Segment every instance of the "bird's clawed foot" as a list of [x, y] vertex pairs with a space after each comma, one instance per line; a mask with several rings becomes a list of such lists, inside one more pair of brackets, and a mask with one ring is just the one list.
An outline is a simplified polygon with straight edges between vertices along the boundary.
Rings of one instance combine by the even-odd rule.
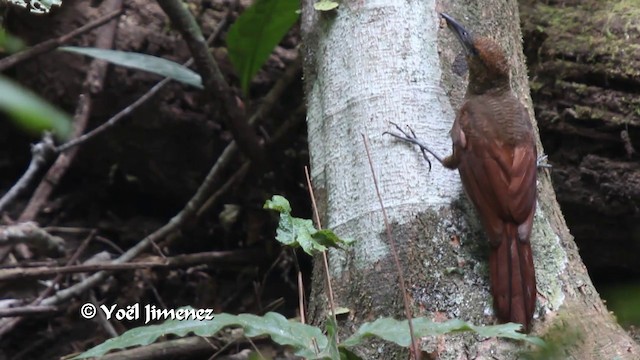
[[537, 168], [540, 169], [545, 169], [543, 168], [551, 169], [553, 166], [547, 162], [548, 160], [548, 156], [547, 154], [543, 154], [537, 158], [536, 165]]
[[431, 162], [427, 156], [427, 152], [433, 155], [438, 159], [438, 157], [429, 149], [418, 140], [416, 134], [410, 126], [406, 126], [409, 132], [404, 130], [397, 124], [393, 122], [389, 123], [394, 126], [402, 135], [397, 134], [387, 131], [383, 132], [383, 135], [387, 134], [392, 136], [403, 141], [411, 143], [419, 146], [424, 158], [428, 164], [429, 168], [429, 171], [431, 171]]

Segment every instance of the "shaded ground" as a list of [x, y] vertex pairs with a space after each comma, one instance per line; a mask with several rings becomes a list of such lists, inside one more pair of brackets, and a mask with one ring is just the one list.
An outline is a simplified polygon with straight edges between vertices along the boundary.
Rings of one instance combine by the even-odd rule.
[[[201, 215], [160, 241], [152, 251], [147, 251], [140, 261], [186, 254], [226, 251], [220, 259], [171, 268], [115, 272], [114, 277], [92, 291], [81, 294], [52, 313], [28, 317], [0, 337], [0, 359], [50, 359], [88, 348], [110, 337], [103, 323], [79, 318], [79, 305], [88, 302], [125, 305], [138, 302], [173, 308], [187, 304], [229, 313], [277, 311], [291, 317], [297, 314], [296, 260], [290, 251], [282, 251], [274, 239], [275, 216], [261, 209], [263, 202], [273, 194], [284, 194], [292, 203], [295, 216], [311, 217], [303, 170], [308, 161], [301, 80], [299, 72], [269, 112], [261, 117], [258, 133], [266, 143], [283, 123], [288, 123], [283, 139], [270, 146], [268, 152], [273, 168], [264, 173], [251, 170], [236, 177]], [[105, 251], [114, 256], [131, 247], [164, 224], [184, 206], [232, 138], [220, 114], [197, 90], [178, 84], [171, 84], [119, 125], [84, 145], [36, 220], [66, 241], [64, 256], [36, 254], [33, 260], [6, 258], [4, 267], [49, 259], [64, 264], [83, 241], [95, 231], [79, 262]], [[629, 154], [620, 135], [625, 130], [633, 147], [639, 148], [638, 114], [632, 111], [638, 104], [622, 102], [616, 95], [632, 89], [639, 75], [628, 75], [620, 80], [612, 74], [587, 76], [557, 68], [562, 65], [576, 66], [584, 56], [553, 53], [553, 33], [525, 28], [532, 76], [533, 94], [543, 142], [553, 164], [555, 185], [568, 222], [594, 277], [607, 283], [616, 264], [623, 273], [637, 276], [633, 249], [639, 246], [637, 222], [640, 185], [637, 154]], [[54, 52], [28, 61], [6, 73], [72, 114], [75, 110], [89, 60], [79, 56]], [[138, 0], [126, 3], [125, 15], [120, 19], [115, 48], [153, 54], [180, 62], [190, 56], [179, 35], [171, 29], [156, 3]], [[63, 34], [100, 15], [101, 10], [84, 1], [66, 1], [64, 7], [49, 17], [34, 18], [13, 9], [5, 16], [7, 28], [30, 44]], [[95, 127], [145, 93], [159, 78], [137, 71], [111, 67], [103, 90], [94, 94], [89, 127]], [[29, 144], [39, 139], [24, 134], [3, 118], [0, 125], [0, 185], [3, 193], [20, 177], [30, 159]], [[285, 39], [253, 83], [251, 93], [244, 103], [250, 114], [260, 108], [270, 90], [295, 63], [298, 38], [295, 28]], [[208, 36], [227, 15], [228, 2], [220, 0], [189, 3]], [[35, 299], [53, 276], [32, 280], [5, 281], [0, 283], [1, 298]], [[225, 54], [224, 39], [225, 27], [221, 37], [213, 43], [213, 52], [230, 84], [238, 84]], [[18, 218], [31, 193], [8, 209], [4, 222]], [[608, 106], [607, 114], [615, 113], [619, 120], [610, 123], [611, 116], [579, 111], [594, 105]], [[238, 155], [224, 173], [224, 180], [231, 179], [246, 159]], [[224, 344], [222, 340], [214, 342], [190, 358], [208, 357]], [[96, 32], [79, 37], [74, 45], [93, 46]], [[141, 322], [111, 322], [118, 334]], [[81, 281], [78, 274], [64, 276], [62, 287]], [[252, 346], [242, 341], [227, 351], [233, 353]], [[308, 275], [309, 263], [300, 255], [302, 271]], [[546, 21], [542, 28], [551, 29], [551, 22]], [[608, 246], [589, 249], [604, 242]]]
[[[219, 259], [167, 269], [120, 271], [101, 286], [59, 307], [57, 313], [27, 318], [1, 337], [0, 358], [49, 359], [86, 349], [111, 337], [100, 323], [79, 318], [79, 306], [86, 302], [126, 305], [137, 303], [169, 308], [190, 305], [230, 313], [278, 311], [289, 317], [296, 316], [297, 306], [296, 261], [291, 251], [283, 251], [274, 240], [276, 216], [260, 207], [273, 194], [282, 194], [290, 199], [296, 215], [309, 217], [308, 196], [304, 185], [304, 167], [308, 162], [303, 111], [296, 111], [302, 104], [301, 75], [295, 63], [297, 34], [295, 29], [283, 42], [254, 81], [251, 95], [244, 101], [249, 114], [261, 108], [263, 98], [289, 68], [297, 74], [260, 120], [258, 132], [266, 142], [286, 123], [282, 139], [268, 147], [273, 169], [265, 173], [249, 172], [239, 174], [198, 217], [164, 239], [138, 261], [187, 254], [222, 252]], [[119, 125], [84, 145], [36, 220], [66, 241], [64, 256], [54, 256], [62, 264], [94, 230], [94, 236], [81, 256], [81, 262], [101, 252], [117, 256], [163, 225], [180, 210], [194, 193], [231, 138], [217, 110], [195, 89], [173, 83], [163, 90]], [[74, 113], [90, 59], [54, 51], [9, 70], [9, 75], [69, 112]], [[189, 54], [179, 35], [170, 29], [162, 11], [154, 2], [134, 1], [128, 3], [119, 25], [115, 45], [117, 49], [148, 53], [183, 62]], [[33, 18], [19, 11], [9, 11], [6, 26], [30, 45], [63, 34], [105, 12], [100, 8], [92, 8], [89, 2], [69, 2], [50, 17]], [[94, 94], [89, 128], [95, 127], [141, 96], [160, 79], [137, 71], [110, 67], [103, 91]], [[29, 144], [39, 139], [27, 136], [4, 119], [0, 123], [0, 186], [6, 191], [21, 175], [30, 159]], [[228, 2], [212, 1], [192, 4], [207, 36], [227, 16]], [[46, 283], [34, 281], [3, 281], [2, 298], [32, 299], [44, 290]], [[213, 51], [229, 81], [238, 85], [223, 48], [226, 25], [221, 37], [213, 43]], [[30, 192], [9, 209], [7, 218], [16, 219], [30, 198]], [[223, 173], [224, 182], [241, 167], [245, 160], [239, 155]], [[97, 31], [74, 40], [74, 45], [93, 46]], [[117, 334], [142, 322], [114, 321]], [[65, 286], [80, 281], [78, 274], [66, 276], [61, 283]], [[242, 340], [229, 350], [233, 353], [252, 346]], [[204, 348], [211, 356], [224, 342], [214, 342]], [[308, 272], [308, 260], [301, 256], [301, 266]], [[238, 16], [235, 11], [229, 14], [229, 21]], [[45, 260], [46, 256], [35, 255], [34, 260]], [[17, 258], [23, 264], [30, 260]]]

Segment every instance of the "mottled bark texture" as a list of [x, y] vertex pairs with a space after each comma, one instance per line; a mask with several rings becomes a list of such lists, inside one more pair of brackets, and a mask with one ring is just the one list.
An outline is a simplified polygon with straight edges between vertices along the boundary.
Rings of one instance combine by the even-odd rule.
[[552, 181], [564, 214], [592, 276], [612, 278], [638, 278], [640, 274], [636, 255], [640, 250], [640, 165], [638, 151], [640, 147], [640, 36], [640, 8], [636, 1], [558, 1], [542, 2], [521, 0], [520, 4], [527, 59], [529, 63], [532, 93], [542, 140], [553, 164]]
[[[438, 12], [445, 11], [464, 23], [469, 29], [495, 38], [506, 50], [512, 70], [512, 87], [533, 116], [521, 43], [517, 3], [513, 1], [457, 1], [435, 3], [431, 1], [345, 1], [333, 12], [318, 12], [313, 9], [314, 0], [305, 0], [303, 4], [302, 22], [305, 86], [308, 105], [308, 127], [312, 177], [324, 226], [358, 241], [350, 251], [331, 251], [329, 260], [337, 305], [351, 311], [339, 321], [342, 339], [364, 321], [371, 321], [381, 316], [403, 317], [398, 277], [393, 265], [361, 135], [370, 141], [371, 154], [406, 276], [406, 286], [416, 314], [438, 320], [459, 318], [479, 324], [490, 324], [495, 321], [488, 285], [488, 246], [474, 212], [463, 194], [458, 174], [435, 164], [431, 173], [418, 150], [381, 134], [391, 128], [389, 121], [411, 125], [421, 139], [442, 156], [450, 153], [451, 143], [448, 133], [464, 94], [466, 75], [459, 65], [461, 49], [454, 37], [441, 24]], [[531, 238], [538, 277], [538, 302], [532, 332], [542, 335], [561, 327], [564, 335], [571, 330], [580, 336], [567, 351], [565, 358], [637, 358], [640, 351], [607, 311], [593, 287], [557, 204], [548, 173], [544, 172], [539, 175], [539, 203]], [[471, 334], [423, 339], [423, 348], [437, 359], [488, 358], [513, 359], [522, 345], [496, 339], [479, 339]], [[315, 269], [309, 311], [313, 322], [322, 324], [328, 313], [327, 290], [319, 261]], [[368, 359], [402, 359], [402, 351], [381, 342], [357, 349]]]

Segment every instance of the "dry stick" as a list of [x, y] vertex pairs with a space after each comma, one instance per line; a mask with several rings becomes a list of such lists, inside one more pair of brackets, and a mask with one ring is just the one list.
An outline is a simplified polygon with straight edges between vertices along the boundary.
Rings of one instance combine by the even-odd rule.
[[9, 317], [18, 317], [34, 315], [38, 315], [54, 313], [60, 311], [59, 307], [53, 306], [39, 306], [29, 305], [27, 306], [21, 306], [8, 308], [4, 308], [0, 309], [0, 318]]
[[298, 282], [299, 308], [300, 317], [300, 321], [302, 324], [306, 324], [305, 308], [304, 303], [304, 285], [301, 271], [298, 271], [297, 278]]
[[[96, 230], [92, 230], [87, 237], [83, 240], [75, 251], [66, 263], [67, 266], [71, 265], [77, 261], [84, 252], [95, 235]], [[31, 305], [39, 305], [42, 299], [50, 295], [55, 289], [55, 287], [63, 280], [64, 275], [59, 273], [49, 285], [47, 289], [40, 294], [37, 299], [32, 302]]]
[[[114, 326], [109, 321], [103, 311], [97, 311], [97, 318], [94, 318], [94, 321], [97, 321], [102, 327], [105, 332], [112, 337], [116, 337], [119, 335]], [[89, 294], [89, 301], [93, 304], [97, 304], [99, 303], [95, 295], [95, 291], [90, 289]]]
[[40, 43], [26, 50], [7, 57], [0, 60], [0, 72], [1, 72], [24, 61], [43, 53], [51, 51], [67, 43], [76, 36], [86, 33], [106, 23], [121, 14], [123, 10], [117, 10], [108, 14], [85, 25], [55, 39], [50, 39]]
[[[39, 295], [38, 298], [31, 302], [30, 306], [40, 306], [40, 303], [45, 297], [50, 295], [54, 290], [58, 283], [63, 280], [64, 275], [59, 273], [49, 285], [48, 288]], [[93, 237], [95, 232], [95, 229], [86, 237], [67, 262], [67, 266], [73, 263], [79, 258], [86, 248]], [[5, 319], [2, 321], [0, 321], [0, 336], [4, 333], [9, 331], [19, 323], [22, 319], [22, 317], [12, 317], [14, 318]]]
[[20, 280], [43, 277], [56, 274], [66, 274], [104, 271], [123, 271], [147, 268], [171, 268], [184, 267], [209, 263], [224, 264], [237, 264], [250, 263], [255, 264], [259, 259], [261, 252], [254, 250], [242, 250], [240, 251], [216, 251], [182, 255], [166, 258], [157, 257], [148, 259], [152, 261], [139, 262], [115, 263], [108, 262], [88, 264], [59, 266], [60, 267], [37, 267], [4, 269], [0, 271], [0, 281], [16, 280]]
[[157, 0], [159, 4], [167, 15], [172, 23], [182, 35], [194, 59], [198, 71], [201, 75], [206, 94], [214, 104], [219, 104], [226, 115], [227, 125], [242, 152], [252, 160], [256, 166], [265, 166], [266, 154], [259, 143], [259, 139], [247, 120], [244, 107], [236, 96], [233, 90], [225, 80], [206, 43], [199, 27], [194, 17], [181, 0]]
[[[335, 309], [334, 294], [332, 289], [331, 280], [331, 276], [329, 271], [328, 260], [325, 250], [322, 254], [327, 286], [329, 294], [329, 300], [331, 312], [333, 320], [336, 325], [336, 342], [339, 342], [339, 339], [337, 325], [337, 321]], [[322, 228], [321, 225], [314, 194], [310, 178], [309, 172], [307, 166], [305, 166], [305, 174], [310, 197], [311, 198], [314, 217], [316, 223], [316, 227], [320, 230]]]
[[41, 141], [31, 147], [32, 158], [28, 168], [22, 176], [0, 200], [0, 212], [4, 211], [7, 206], [15, 201], [16, 198], [25, 191], [39, 173], [51, 159], [56, 151], [51, 133], [46, 132]]
[[201, 208], [197, 211], [196, 217], [200, 218], [209, 208], [213, 206], [222, 195], [227, 192], [232, 185], [237, 182], [241, 180], [247, 173], [250, 167], [251, 161], [247, 159], [241, 166], [213, 195], [211, 195]]
[[94, 272], [106, 270], [111, 271], [122, 271], [156, 267], [166, 267], [166, 264], [151, 262], [137, 262], [135, 263], [125, 263], [121, 264], [103, 263], [98, 263], [82, 265], [72, 265], [60, 267], [20, 268], [8, 269], [0, 271], [0, 281], [19, 280], [44, 277], [50, 275]]
[[421, 354], [418, 348], [415, 337], [412, 321], [412, 313], [406, 290], [403, 270], [400, 264], [395, 240], [392, 235], [387, 215], [380, 192], [376, 175], [370, 153], [368, 141], [364, 134], [361, 134], [364, 144], [377, 196], [382, 213], [388, 242], [391, 248], [395, 265], [397, 270], [405, 309], [405, 316], [407, 317], [411, 341], [411, 350], [415, 359], [418, 360], [421, 358]]
[[[77, 148], [60, 155], [46, 174], [44, 179], [37, 188], [27, 206], [19, 217], [19, 221], [33, 220], [44, 205], [54, 188], [66, 172], [77, 153]], [[74, 118], [74, 129], [73, 138], [81, 136], [85, 129], [90, 115], [91, 105], [91, 95], [100, 92], [103, 86], [107, 67], [107, 62], [100, 60], [94, 60], [91, 64], [86, 76], [83, 93], [80, 97]], [[97, 36], [95, 44], [97, 48], [112, 48], [118, 21], [111, 21], [108, 25], [101, 29]], [[105, 3], [105, 7], [109, 10], [121, 11], [122, 7], [122, 0], [112, 0]]]
[[[50, 168], [32, 196], [19, 218], [19, 222], [33, 220], [48, 199], [54, 187], [66, 172], [77, 152], [76, 148], [65, 154], [61, 154]], [[95, 60], [91, 64], [85, 79], [84, 92], [80, 97], [74, 118], [74, 137], [80, 136], [86, 127], [90, 113], [91, 105], [90, 94], [100, 92], [103, 85], [107, 67], [107, 62]], [[118, 21], [111, 20], [97, 35], [95, 45], [99, 48], [111, 48], [114, 40]], [[19, 322], [21, 318], [10, 318], [8, 322], [0, 323], [0, 336], [10, 330]], [[107, 11], [120, 11], [122, 7], [122, 0], [108, 0], [104, 4]], [[29, 248], [21, 244], [15, 247], [26, 258], [32, 257]]]
[[123, 359], [136, 360], [160, 360], [164, 359], [168, 360], [182, 358], [204, 358], [217, 349], [205, 338], [194, 336], [183, 338], [155, 343], [140, 347], [122, 350], [104, 355], [99, 358], [102, 360], [119, 360]]
[[[85, 134], [73, 139], [68, 142], [57, 147], [56, 151], [61, 152], [65, 151], [75, 146], [80, 145], [102, 133], [116, 125], [120, 120], [129, 115], [136, 109], [150, 99], [169, 83], [172, 79], [167, 77], [155, 85], [142, 96], [102, 124]], [[208, 44], [212, 43], [217, 38], [227, 22], [228, 16], [225, 16], [216, 27], [207, 40]], [[191, 58], [181, 65], [186, 67], [191, 66], [194, 62], [193, 58]]]

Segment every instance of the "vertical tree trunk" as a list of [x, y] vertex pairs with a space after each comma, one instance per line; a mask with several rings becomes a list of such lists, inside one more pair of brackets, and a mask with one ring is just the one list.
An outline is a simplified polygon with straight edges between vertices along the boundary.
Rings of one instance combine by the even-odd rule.
[[[465, 2], [436, 2], [412, 0], [344, 1], [335, 12], [318, 12], [313, 9], [314, 0], [304, 0], [303, 5], [302, 28], [305, 51], [305, 88], [308, 100], [308, 122], [312, 177], [324, 226], [358, 241], [349, 252], [332, 251], [329, 258], [337, 305], [351, 310], [345, 320], [340, 323], [342, 332], [351, 332], [357, 324], [383, 316], [403, 317], [401, 294], [372, 180], [361, 134], [367, 137], [386, 209], [393, 224], [393, 234], [398, 244], [408, 292], [416, 313], [438, 320], [459, 318], [478, 324], [492, 324], [494, 320], [488, 284], [488, 245], [476, 216], [462, 191], [458, 174], [435, 163], [431, 172], [418, 150], [381, 134], [391, 129], [390, 121], [411, 126], [422, 140], [443, 156], [450, 152], [451, 142], [448, 133], [466, 88], [466, 73], [460, 71], [461, 49], [454, 37], [441, 25], [438, 12], [443, 11], [453, 15], [474, 32], [496, 38], [510, 56], [514, 90], [531, 111], [531, 105], [521, 44], [517, 3], [512, 1]], [[534, 333], [543, 335], [555, 324], [562, 324], [580, 333], [581, 341], [574, 344], [569, 357], [578, 359], [601, 358], [638, 358], [638, 348], [609, 314], [593, 288], [560, 212], [546, 172], [539, 175], [539, 202], [532, 239], [538, 282], [538, 304], [534, 321]], [[506, 359], [512, 358], [517, 344], [499, 340], [481, 341], [470, 334], [423, 340], [423, 347], [439, 359], [460, 358], [465, 354], [483, 358], [490, 353]], [[317, 322], [322, 322], [328, 311], [324, 278], [318, 265], [314, 274], [310, 315]], [[382, 344], [375, 348], [362, 348], [366, 358], [400, 358], [389, 353], [393, 349]]]

